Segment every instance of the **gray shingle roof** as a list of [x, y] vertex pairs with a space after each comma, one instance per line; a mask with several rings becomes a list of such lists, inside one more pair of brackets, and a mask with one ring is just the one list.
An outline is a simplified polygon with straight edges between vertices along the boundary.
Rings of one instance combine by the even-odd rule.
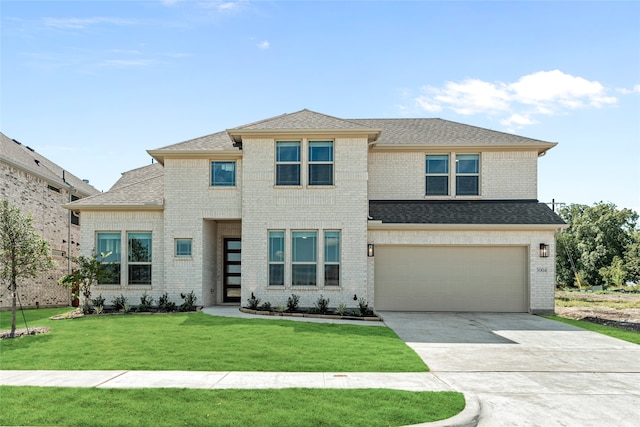
[[563, 225], [566, 223], [546, 205], [535, 200], [505, 200], [443, 201], [434, 201], [412, 200], [407, 201], [389, 200], [371, 200], [369, 204], [369, 216], [383, 223], [404, 224], [479, 224], [542, 225]]
[[551, 144], [548, 142], [524, 137], [437, 118], [408, 118], [406, 119], [351, 119], [352, 122], [356, 122], [368, 127], [376, 127], [384, 129], [376, 145], [417, 144], [450, 145], [495, 144]]
[[84, 196], [98, 193], [99, 191], [79, 178], [59, 166], [32, 149], [8, 137], [4, 134], [0, 132], [0, 160], [18, 167], [40, 177], [61, 188], [70, 189], [70, 186], [78, 193]]
[[234, 150], [233, 143], [226, 131], [223, 131], [182, 142], [157, 149], [158, 150]]
[[359, 128], [368, 129], [368, 127], [359, 123], [311, 111], [306, 109], [297, 112], [285, 114], [260, 121], [237, 127], [232, 129], [258, 130], [262, 129], [266, 130], [289, 129], [357, 129]]
[[117, 208], [130, 208], [142, 207], [153, 208], [162, 207], [164, 203], [164, 168], [159, 164], [156, 163], [151, 165], [140, 168], [124, 173], [123, 175], [108, 192], [88, 197], [66, 205], [65, 207], [81, 210], [84, 208], [98, 208], [102, 207]]

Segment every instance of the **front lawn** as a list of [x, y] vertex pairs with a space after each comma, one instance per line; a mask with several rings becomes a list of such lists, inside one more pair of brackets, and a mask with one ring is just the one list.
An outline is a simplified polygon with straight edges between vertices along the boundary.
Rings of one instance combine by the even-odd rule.
[[365, 389], [346, 390], [341, 389], [211, 390], [173, 389], [105, 389], [30, 387], [6, 387], [0, 387], [3, 408], [0, 414], [0, 425], [113, 426], [140, 425], [257, 426], [372, 426], [399, 426], [427, 422], [449, 418], [464, 409], [465, 403], [463, 395], [455, 392], [413, 392], [393, 390]]
[[[70, 309], [25, 310], [29, 326], [46, 326], [52, 328], [50, 333], [13, 339], [0, 340], [0, 369], [87, 370], [182, 370], [205, 371], [278, 371], [301, 372], [421, 372], [429, 370], [416, 353], [411, 349], [389, 328], [339, 324], [306, 323], [283, 320], [270, 320], [215, 317], [203, 313], [139, 314], [99, 316], [53, 321], [48, 317]], [[3, 311], [0, 315], [0, 330], [10, 329], [11, 312]], [[18, 312], [18, 328], [25, 327]]]
[[636, 344], [640, 344], [640, 333], [603, 325], [596, 324], [591, 322], [570, 319], [554, 315], [542, 315], [542, 317], [557, 321], [584, 329], [630, 342]]

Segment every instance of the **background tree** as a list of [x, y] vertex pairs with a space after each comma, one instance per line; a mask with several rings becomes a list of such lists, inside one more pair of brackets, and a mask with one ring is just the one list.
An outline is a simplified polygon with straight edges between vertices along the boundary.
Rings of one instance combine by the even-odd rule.
[[52, 268], [55, 264], [51, 257], [48, 243], [34, 231], [31, 215], [22, 215], [19, 209], [11, 204], [5, 199], [0, 204], [0, 277], [3, 282], [9, 283], [9, 289], [12, 294], [12, 310], [11, 337], [15, 336], [16, 322], [16, 307], [17, 285], [19, 279], [35, 278], [42, 272]]
[[[80, 292], [83, 296], [83, 312], [87, 315], [90, 311], [90, 306], [91, 286], [96, 283], [105, 282], [112, 277], [107, 264], [103, 264], [95, 255], [90, 258], [82, 256], [71, 259], [78, 266], [71, 273], [61, 278], [58, 283], [74, 292], [73, 297], [77, 298]], [[102, 253], [100, 259], [106, 259], [111, 253], [106, 254]]]
[[567, 252], [570, 253], [583, 286], [603, 286], [617, 284], [622, 284], [630, 277], [638, 273], [631, 273], [634, 258], [628, 254], [633, 251], [637, 233], [636, 226], [639, 214], [629, 209], [622, 209], [618, 210], [614, 204], [602, 202], [593, 206], [574, 204], [561, 208], [559, 215], [570, 225], [568, 229], [558, 236], [556, 267], [558, 284], [562, 286], [576, 286], [576, 279], [571, 267]]

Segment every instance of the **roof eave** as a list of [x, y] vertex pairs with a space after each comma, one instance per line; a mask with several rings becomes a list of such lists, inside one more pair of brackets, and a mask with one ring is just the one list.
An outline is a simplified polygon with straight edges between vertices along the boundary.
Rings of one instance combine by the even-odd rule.
[[524, 143], [504, 144], [482, 143], [461, 144], [453, 143], [448, 144], [444, 143], [434, 144], [385, 144], [379, 142], [371, 148], [374, 151], [449, 151], [453, 150], [458, 151], [462, 150], [469, 151], [531, 151], [536, 150], [540, 156], [558, 144], [556, 143]]
[[440, 230], [467, 230], [488, 231], [492, 230], [507, 231], [525, 230], [526, 231], [554, 231], [568, 228], [568, 224], [429, 224], [407, 223], [385, 223], [375, 220], [368, 220], [368, 230]]
[[82, 212], [83, 211], [164, 211], [164, 203], [146, 203], [114, 204], [88, 205], [77, 205], [73, 203], [60, 205], [64, 208], [69, 210]]
[[242, 142], [243, 137], [260, 137], [262, 136], [271, 138], [276, 137], [307, 136], [315, 137], [319, 136], [328, 137], [350, 137], [366, 135], [369, 143], [376, 141], [382, 132], [381, 128], [355, 128], [351, 129], [329, 128], [318, 128], [308, 129], [287, 128], [285, 129], [227, 129], [226, 132], [233, 141], [237, 143]]
[[156, 150], [147, 150], [147, 153], [161, 164], [164, 165], [165, 158], [180, 159], [188, 158], [192, 159], [197, 158], [231, 158], [236, 159], [242, 157], [242, 151], [238, 149], [234, 150], [183, 150], [161, 149]]

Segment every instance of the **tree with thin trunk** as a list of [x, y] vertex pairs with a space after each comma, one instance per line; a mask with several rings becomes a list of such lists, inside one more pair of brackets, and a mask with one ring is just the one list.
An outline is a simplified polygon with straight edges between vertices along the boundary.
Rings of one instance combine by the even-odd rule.
[[0, 278], [3, 283], [8, 283], [12, 296], [12, 320], [10, 337], [14, 337], [16, 328], [16, 300], [18, 283], [18, 279], [36, 278], [42, 272], [54, 267], [55, 263], [51, 257], [48, 243], [34, 231], [31, 214], [23, 215], [18, 207], [12, 205], [5, 199], [0, 204]]

